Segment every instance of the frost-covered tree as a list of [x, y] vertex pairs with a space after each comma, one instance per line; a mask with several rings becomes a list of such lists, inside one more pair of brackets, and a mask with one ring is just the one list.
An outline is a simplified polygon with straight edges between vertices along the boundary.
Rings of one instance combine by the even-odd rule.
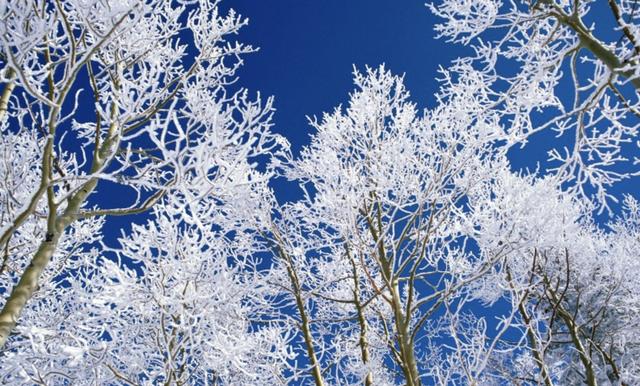
[[[637, 355], [637, 310], [635, 303], [637, 264], [631, 250], [637, 248], [637, 203], [631, 196], [624, 199], [626, 209], [620, 218], [607, 225], [593, 221], [591, 212], [594, 208], [582, 199], [595, 198], [601, 211], [622, 197], [611, 189], [618, 181], [638, 176], [638, 54], [638, 5], [636, 1], [501, 1], [447, 0], [431, 3], [428, 7], [445, 21], [435, 27], [441, 38], [471, 46], [474, 55], [456, 61], [444, 74], [441, 96], [445, 101], [461, 89], [471, 88], [482, 107], [474, 112], [479, 119], [493, 119], [499, 129], [494, 137], [497, 150], [513, 153], [516, 146], [533, 142], [548, 149], [549, 161], [541, 170], [546, 180], [523, 185], [514, 181], [487, 189], [494, 215], [489, 215], [481, 228], [497, 231], [479, 235], [478, 241], [489, 251], [509, 245], [509, 257], [481, 280], [481, 297], [489, 305], [507, 301], [514, 316], [512, 325], [522, 332], [520, 340], [496, 342], [496, 348], [519, 355], [499, 355], [489, 361], [494, 378], [509, 382], [556, 384], [636, 384], [638, 370], [632, 358]], [[505, 245], [505, 230], [511, 235]]]
[[410, 385], [418, 385], [437, 378], [429, 358], [438, 356], [455, 316], [459, 315], [463, 304], [458, 299], [465, 288], [491, 269], [503, 256], [503, 252], [478, 254], [473, 240], [476, 216], [469, 208], [472, 192], [508, 165], [494, 158], [486, 133], [491, 130], [490, 123], [473, 121], [471, 115], [459, 109], [461, 105], [473, 110], [471, 93], [462, 93], [433, 111], [421, 115], [410, 101], [401, 79], [382, 68], [354, 74], [357, 90], [352, 93], [348, 107], [323, 116], [321, 121], [312, 120], [316, 133], [299, 158], [289, 162], [287, 177], [299, 180], [305, 193], [303, 200], [286, 206], [274, 221], [273, 243], [276, 247], [276, 261], [282, 271], [278, 285], [287, 290], [309, 364], [309, 373], [317, 385], [338, 383], [393, 384], [399, 380]]
[[269, 281], [280, 291], [280, 314], [291, 319], [292, 331], [299, 343], [299, 379], [308, 379], [317, 385], [362, 383], [367, 384], [572, 384], [585, 380], [592, 385], [608, 381], [634, 384], [637, 371], [633, 358], [637, 349], [637, 313], [632, 294], [637, 285], [634, 280], [624, 280], [623, 270], [632, 275], [638, 268], [631, 251], [637, 247], [635, 201], [627, 199], [630, 210], [624, 218], [605, 229], [591, 221], [592, 204], [579, 194], [563, 191], [555, 178], [513, 173], [493, 143], [499, 124], [495, 121], [478, 121], [476, 113], [482, 105], [472, 89], [460, 89], [437, 108], [421, 115], [409, 100], [401, 79], [382, 68], [355, 74], [356, 87], [347, 107], [311, 121], [317, 132], [298, 158], [287, 162], [286, 176], [300, 182], [304, 199], [285, 205], [274, 215], [269, 236], [276, 266]]
[[[24, 310], [16, 335], [9, 341], [0, 372], [0, 380], [5, 384], [165, 384], [178, 385], [201, 384], [229, 385], [244, 384], [281, 384], [290, 354], [288, 335], [271, 316], [271, 305], [264, 297], [266, 281], [257, 266], [261, 263], [253, 239], [256, 233], [239, 224], [242, 215], [231, 208], [227, 211], [210, 196], [197, 200], [173, 194], [171, 200], [164, 199], [153, 208], [154, 219], [142, 225], [135, 225], [130, 233], [120, 239], [120, 248], [103, 250], [100, 259], [87, 258], [53, 282], [50, 291], [37, 293]], [[248, 207], [259, 198], [242, 187], [235, 190], [236, 195], [243, 198], [227, 204]], [[261, 209], [253, 204], [252, 210], [257, 214]], [[261, 191], [252, 182], [250, 190]], [[228, 214], [234, 221], [223, 221]]]
[[[498, 314], [510, 314], [508, 333], [502, 337], [488, 333], [466, 332], [460, 337], [461, 341], [482, 340], [485, 347], [494, 347], [490, 353], [478, 346], [475, 356], [482, 357], [484, 377], [502, 383], [543, 384], [547, 385], [572, 384], [636, 384], [639, 372], [634, 357], [638, 355], [638, 325], [637, 297], [631, 295], [637, 291], [638, 262], [633, 251], [638, 249], [636, 201], [629, 197], [625, 199], [627, 208], [621, 218], [604, 227], [596, 225], [590, 217], [592, 207], [558, 189], [553, 178], [538, 179], [508, 175], [487, 185], [476, 194], [491, 196], [491, 200], [475, 200], [472, 210], [481, 220], [475, 239], [482, 253], [493, 254], [496, 249], [504, 250], [504, 258], [490, 272], [468, 287], [470, 298], [481, 302], [487, 310], [495, 309]], [[464, 364], [456, 361], [447, 366], [456, 369]], [[466, 359], [474, 351], [466, 351]]]
[[470, 45], [473, 55], [459, 59], [443, 73], [443, 98], [459, 87], [473, 87], [483, 107], [477, 111], [479, 119], [491, 117], [501, 124], [499, 139], [506, 142], [505, 150], [532, 141], [539, 144], [546, 140], [552, 145], [546, 147], [550, 169], [574, 191], [586, 196], [594, 196], [605, 209], [611, 200], [621, 198], [607, 192], [618, 181], [638, 175], [638, 132], [640, 112], [639, 90], [640, 30], [638, 5], [636, 0], [575, 0], [500, 1], [496, 0], [443, 0], [429, 4], [429, 8], [444, 21], [434, 28], [440, 36], [453, 42]]
[[4, 258], [1, 282], [3, 298], [0, 314], [0, 346], [4, 346], [28, 301], [44, 283], [45, 275], [53, 275], [60, 266], [68, 268], [67, 257], [95, 240], [102, 217], [132, 215], [144, 212], [165, 196], [179, 190], [194, 172], [198, 174], [201, 194], [229, 195], [225, 188], [258, 177], [249, 158], [269, 152], [276, 142], [268, 131], [271, 102], [251, 101], [246, 92], [228, 93], [225, 88], [241, 61], [238, 55], [253, 49], [227, 39], [247, 22], [233, 13], [219, 14], [217, 1], [25, 1], [1, 2], [0, 33], [0, 58], [4, 84], [0, 108], [2, 131], [2, 229], [0, 243]]

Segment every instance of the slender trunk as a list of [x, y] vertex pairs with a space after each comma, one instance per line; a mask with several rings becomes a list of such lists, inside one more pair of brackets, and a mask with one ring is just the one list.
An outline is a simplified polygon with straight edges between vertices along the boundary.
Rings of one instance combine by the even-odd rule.
[[409, 322], [404, 315], [404, 306], [401, 299], [397, 280], [394, 278], [393, 263], [392, 259], [387, 259], [384, 238], [384, 229], [382, 219], [382, 206], [377, 201], [377, 214], [376, 218], [377, 228], [374, 224], [370, 216], [366, 218], [368, 227], [373, 240], [376, 244], [378, 257], [377, 259], [385, 282], [391, 294], [391, 299], [388, 301], [394, 314], [394, 318], [401, 363], [400, 364], [408, 386], [421, 386], [420, 377], [415, 357], [413, 341]]
[[91, 179], [70, 199], [64, 213], [59, 216], [54, 215], [56, 208], [50, 208], [52, 220], [48, 227], [44, 242], [41, 243], [32, 260], [23, 273], [4, 306], [0, 312], [0, 349], [3, 348], [11, 332], [15, 327], [23, 309], [38, 287], [38, 282], [48, 263], [55, 252], [61, 236], [67, 227], [77, 219], [77, 213], [89, 194], [94, 190], [97, 184], [97, 179]]
[[579, 355], [580, 360], [583, 365], [585, 372], [586, 383], [590, 386], [597, 386], [598, 384], [592, 360], [588, 355], [585, 347], [580, 338], [579, 328], [571, 314], [565, 310], [561, 303], [561, 299], [556, 294], [553, 290], [548, 279], [545, 276], [545, 283], [549, 297], [555, 304], [558, 314], [568, 328], [572, 343]]
[[521, 302], [518, 306], [518, 309], [521, 316], [527, 327], [527, 335], [533, 356], [536, 363], [540, 371], [540, 374], [543, 379], [546, 386], [553, 386], [553, 383], [551, 379], [546, 365], [544, 361], [544, 355], [542, 351], [538, 345], [538, 341], [533, 330], [531, 326], [531, 319], [528, 314], [523, 304]]
[[[41, 243], [32, 260], [25, 270], [0, 312], [0, 349], [3, 348], [10, 334], [16, 325], [22, 310], [37, 288], [39, 279], [56, 249], [60, 235], [58, 228], [57, 208], [51, 199], [51, 187], [50, 187], [53, 151], [53, 139], [49, 138], [45, 144], [42, 161], [41, 171], [40, 196], [47, 192], [49, 200], [49, 210], [45, 240]], [[29, 206], [35, 210], [38, 194], [36, 194]], [[25, 221], [29, 214], [25, 212], [19, 216], [17, 221]], [[54, 110], [51, 116], [57, 116], [58, 111]], [[14, 227], [20, 226], [18, 222]]]
[[13, 79], [14, 75], [14, 70], [9, 67], [6, 71], [6, 78], [9, 79], [5, 86], [0, 95], [0, 123], [4, 118], [8, 110], [8, 106], [9, 100], [15, 87], [15, 82]]
[[26, 303], [33, 295], [38, 285], [38, 280], [55, 251], [60, 237], [56, 235], [52, 238], [47, 238], [40, 246], [29, 265], [25, 270], [20, 280], [13, 290], [5, 305], [0, 313], [0, 348], [4, 346], [10, 334], [16, 325], [19, 317]]
[[[543, 379], [545, 386], [554, 386], [550, 376], [545, 362], [544, 361], [544, 353], [538, 344], [538, 340], [531, 325], [532, 320], [527, 311], [525, 305], [525, 300], [528, 294], [526, 292], [522, 299], [518, 304], [518, 309], [519, 313], [526, 325], [527, 332], [527, 336], [532, 353], [537, 366]], [[515, 294], [515, 286], [513, 285], [511, 272], [508, 266], [506, 268], [507, 278], [509, 282], [509, 285]]]
[[324, 382], [319, 362], [316, 355], [308, 317], [300, 289], [298, 285], [297, 276], [292, 270], [288, 270], [294, 284], [296, 305], [301, 318], [301, 327], [303, 334], [308, 357], [312, 367], [311, 372], [316, 386], [324, 386]]
[[[360, 331], [359, 342], [363, 364], [368, 364], [370, 360], [369, 347], [367, 336], [368, 328], [363, 306], [360, 298], [359, 281], [356, 263], [347, 248], [347, 254], [351, 263], [354, 282], [354, 289], [353, 291], [355, 304]], [[369, 370], [365, 378], [365, 386], [373, 386], [373, 375]]]
[[[358, 320], [360, 328], [360, 334], [359, 341], [361, 349], [362, 360], [365, 365], [369, 363], [370, 359], [369, 351], [368, 347], [369, 347], [367, 336], [368, 330], [363, 308], [361, 305], [359, 300], [357, 300], [356, 305], [358, 316]], [[373, 386], [373, 374], [368, 370], [365, 380], [365, 386]]]
[[313, 337], [311, 333], [310, 323], [305, 306], [299, 279], [294, 267], [293, 262], [288, 254], [284, 250], [281, 245], [276, 245], [280, 256], [285, 260], [287, 268], [287, 272], [292, 285], [297, 309], [300, 316], [301, 322], [300, 326], [303, 336], [309, 361], [311, 365], [311, 374], [314, 380], [316, 386], [323, 386], [325, 385], [320, 364], [317, 357], [313, 341]]
[[596, 386], [598, 385], [592, 361], [587, 355], [586, 349], [583, 344], [579, 336], [578, 329], [572, 317], [561, 307], [559, 307], [559, 314], [564, 321], [568, 328], [570, 333], [571, 339], [578, 353], [585, 370], [586, 382], [589, 386]]
[[402, 361], [401, 366], [407, 382], [407, 386], [420, 386], [421, 384], [420, 378], [415, 357], [413, 342], [411, 338], [411, 334], [409, 330], [409, 324], [407, 320], [405, 320], [403, 312], [404, 308], [399, 295], [399, 289], [396, 282], [391, 289], [393, 303], [392, 304], [394, 315], [398, 344]]

